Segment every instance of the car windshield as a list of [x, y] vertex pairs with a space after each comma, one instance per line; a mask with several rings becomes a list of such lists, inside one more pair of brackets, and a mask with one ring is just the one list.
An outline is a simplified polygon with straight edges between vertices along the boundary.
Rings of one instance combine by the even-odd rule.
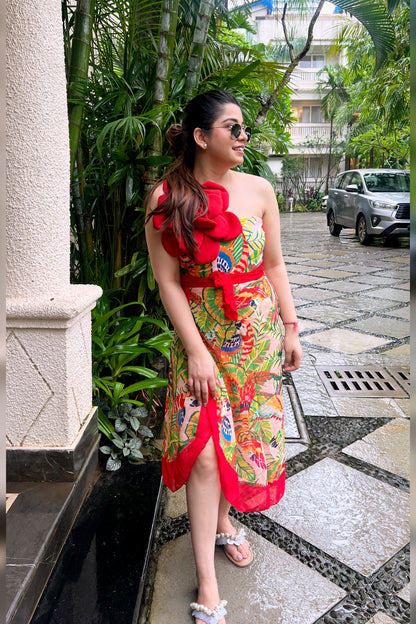
[[393, 173], [386, 172], [381, 173], [370, 173], [364, 174], [365, 183], [369, 191], [374, 192], [410, 192], [410, 176], [408, 172], [391, 172]]

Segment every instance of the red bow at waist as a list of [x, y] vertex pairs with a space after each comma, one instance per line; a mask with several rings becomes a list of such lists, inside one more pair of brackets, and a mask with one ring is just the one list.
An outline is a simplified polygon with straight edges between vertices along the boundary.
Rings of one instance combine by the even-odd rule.
[[223, 289], [224, 303], [224, 308], [225, 316], [232, 320], [238, 320], [238, 315], [236, 302], [234, 294], [234, 284], [250, 282], [258, 279], [264, 276], [265, 272], [261, 263], [255, 270], [242, 273], [228, 273], [219, 271], [215, 271], [206, 277], [201, 277], [189, 275], [181, 275], [181, 284], [184, 289], [188, 289], [194, 287], [214, 287]]

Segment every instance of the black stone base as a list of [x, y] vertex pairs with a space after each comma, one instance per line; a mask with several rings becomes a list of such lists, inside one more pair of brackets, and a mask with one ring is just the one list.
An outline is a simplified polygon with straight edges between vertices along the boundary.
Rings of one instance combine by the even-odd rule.
[[7, 624], [28, 624], [78, 513], [88, 491], [96, 476], [99, 439], [93, 441], [91, 448], [85, 453], [83, 466], [77, 470], [76, 479], [71, 482], [8, 482], [6, 492], [18, 494], [6, 516], [7, 540], [6, 589], [7, 597]]
[[124, 465], [117, 473], [103, 472], [97, 480], [88, 498], [84, 503], [32, 619], [30, 624], [136, 624], [140, 620], [142, 598], [161, 490], [161, 476], [160, 461], [150, 461], [137, 465]]
[[97, 419], [97, 408], [94, 408], [82, 428], [75, 445], [71, 448], [34, 448], [14, 447], [6, 449], [7, 481], [12, 482], [72, 482], [76, 480], [85, 460], [86, 454], [99, 437]]

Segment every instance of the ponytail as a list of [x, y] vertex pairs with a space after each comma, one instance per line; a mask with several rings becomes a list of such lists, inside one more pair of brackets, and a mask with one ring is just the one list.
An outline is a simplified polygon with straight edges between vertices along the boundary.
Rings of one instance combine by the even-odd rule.
[[183, 124], [172, 124], [165, 134], [172, 153], [176, 159], [173, 164], [150, 192], [145, 201], [146, 210], [155, 189], [162, 183], [166, 183], [167, 189], [164, 198], [155, 209], [149, 212], [146, 218], [146, 224], [153, 215], [164, 214], [163, 230], [171, 224], [176, 238], [183, 241], [190, 257], [194, 259], [198, 247], [195, 239], [193, 226], [196, 216], [204, 216], [208, 210], [208, 198], [203, 188], [193, 175], [193, 170], [195, 161], [196, 145], [193, 135], [195, 128], [200, 128], [208, 132], [218, 117], [223, 106], [230, 103], [241, 106], [234, 96], [221, 90], [213, 90], [199, 95], [189, 102], [184, 111]]

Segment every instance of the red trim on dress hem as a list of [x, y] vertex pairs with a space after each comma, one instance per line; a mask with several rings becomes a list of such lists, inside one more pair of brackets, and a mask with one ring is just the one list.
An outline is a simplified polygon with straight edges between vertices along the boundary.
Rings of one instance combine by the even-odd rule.
[[212, 435], [217, 455], [221, 486], [225, 497], [237, 510], [244, 512], [265, 510], [278, 503], [285, 491], [285, 465], [277, 481], [264, 486], [244, 484], [239, 483], [237, 474], [227, 461], [220, 445], [219, 438], [216, 400], [210, 399], [206, 407], [201, 407], [200, 415], [195, 438], [187, 447], [180, 452], [174, 460], [170, 461], [162, 456], [162, 474], [165, 485], [172, 491], [176, 491], [185, 484], [191, 472], [195, 460]]

